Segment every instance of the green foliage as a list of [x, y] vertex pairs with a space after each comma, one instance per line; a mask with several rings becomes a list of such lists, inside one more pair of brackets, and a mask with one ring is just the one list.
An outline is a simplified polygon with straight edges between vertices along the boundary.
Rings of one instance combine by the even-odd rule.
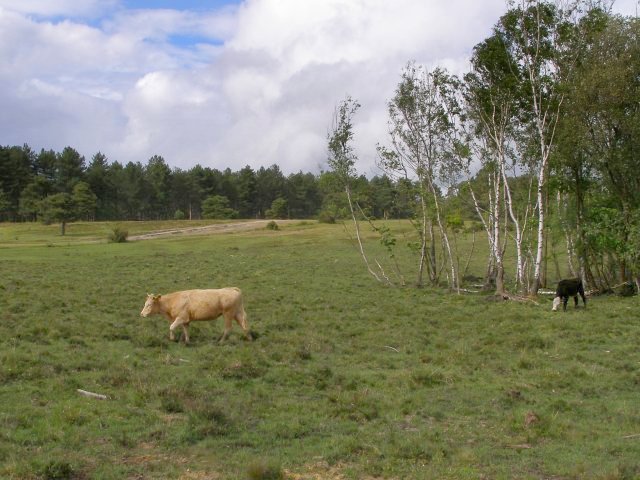
[[458, 212], [447, 215], [446, 219], [446, 223], [449, 228], [456, 232], [461, 231], [464, 227], [464, 222], [460, 214]]
[[268, 230], [272, 230], [275, 231], [279, 230], [279, 228], [278, 224], [274, 221], [273, 220], [269, 222], [268, 222], [265, 228]]
[[238, 217], [238, 212], [230, 207], [230, 203], [228, 198], [220, 195], [215, 195], [207, 198], [202, 205], [202, 209], [203, 217], [207, 219], [230, 219]]
[[179, 209], [175, 211], [173, 216], [174, 220], [181, 220], [185, 219], [185, 213], [181, 210]]
[[286, 199], [278, 197], [272, 203], [270, 208], [266, 210], [265, 214], [266, 218], [283, 219], [288, 217], [288, 203]]
[[65, 228], [66, 224], [76, 218], [76, 210], [73, 198], [70, 194], [64, 193], [58, 193], [46, 197], [40, 204], [40, 213], [41, 217], [45, 223], [50, 223], [57, 222], [61, 223], [61, 234], [64, 235], [66, 233]]
[[127, 241], [129, 234], [127, 230], [119, 226], [115, 226], [110, 230], [108, 237], [108, 241], [112, 243], [123, 243]]
[[318, 218], [319, 223], [334, 224], [336, 223], [336, 217], [331, 213], [327, 211], [324, 210], [319, 213]]
[[80, 181], [74, 185], [73, 189], [72, 198], [77, 218], [85, 220], [90, 220], [94, 218], [97, 201], [96, 195], [92, 192], [90, 187], [87, 183]]
[[[62, 153], [42, 150], [38, 155], [26, 146], [0, 147], [0, 220], [35, 220], [39, 214], [39, 204], [46, 196], [58, 193], [72, 193], [77, 184], [86, 184], [78, 194], [79, 217], [84, 219], [117, 220], [171, 219], [177, 210], [190, 213], [190, 217], [196, 219], [202, 218], [202, 203], [207, 197], [218, 195], [226, 197], [238, 216], [246, 218], [264, 217], [275, 199], [282, 198], [288, 203], [287, 217], [308, 218], [315, 216], [322, 202], [318, 186], [319, 178], [315, 174], [299, 172], [284, 176], [277, 165], [255, 171], [248, 166], [236, 172], [226, 169], [222, 171], [197, 165], [189, 170], [171, 169], [162, 156], [154, 155], [144, 164], [140, 162], [130, 162], [125, 165], [109, 161], [105, 155], [99, 152], [94, 155], [88, 166], [78, 152], [68, 146]], [[276, 215], [283, 216], [279, 210]]]
[[591, 210], [590, 218], [585, 229], [586, 237], [589, 244], [598, 254], [604, 254], [608, 252], [614, 252], [621, 253], [624, 247], [624, 242], [622, 233], [624, 229], [624, 225], [621, 212], [615, 208], [599, 207]]
[[45, 480], [72, 480], [76, 477], [72, 466], [68, 463], [64, 461], [51, 461], [44, 467], [42, 471], [42, 475]]
[[355, 173], [355, 165], [356, 155], [353, 149], [352, 143], [353, 137], [353, 117], [361, 105], [348, 95], [345, 100], [341, 102], [334, 113], [334, 117], [332, 130], [328, 136], [328, 146], [329, 154], [328, 163], [330, 167], [340, 180], [342, 186], [349, 184], [350, 179]]

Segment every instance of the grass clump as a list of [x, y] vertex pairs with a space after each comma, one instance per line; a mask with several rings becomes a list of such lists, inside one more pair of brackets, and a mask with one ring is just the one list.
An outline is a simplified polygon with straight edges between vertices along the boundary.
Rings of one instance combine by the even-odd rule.
[[111, 229], [108, 236], [108, 241], [111, 243], [123, 243], [127, 241], [129, 234], [127, 230], [121, 227], [117, 226]]
[[46, 480], [72, 480], [77, 477], [73, 467], [70, 463], [60, 460], [52, 460], [43, 467], [40, 476]]
[[280, 464], [272, 460], [268, 461], [260, 460], [251, 463], [247, 471], [247, 480], [284, 480], [285, 476]]
[[195, 400], [190, 407], [188, 418], [181, 439], [182, 443], [189, 445], [196, 444], [209, 438], [216, 439], [230, 435], [234, 430], [235, 423], [226, 407], [222, 407], [203, 398]]

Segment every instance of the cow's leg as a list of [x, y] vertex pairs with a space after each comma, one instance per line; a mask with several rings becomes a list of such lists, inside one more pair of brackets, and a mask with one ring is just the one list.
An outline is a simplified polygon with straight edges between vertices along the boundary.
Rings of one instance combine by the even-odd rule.
[[184, 341], [185, 345], [189, 343], [188, 324], [182, 324], [182, 327], [184, 335]]
[[566, 311], [567, 307], [568, 299], [569, 298], [568, 296], [564, 296], [563, 299], [563, 311]]
[[[184, 330], [184, 326], [187, 322], [180, 317], [177, 317], [174, 321], [170, 326], [170, 338], [171, 340], [175, 340], [175, 334], [174, 332], [178, 327], [183, 326], [183, 330]], [[186, 338], [188, 339], [188, 335]]]
[[242, 310], [237, 313], [236, 312], [235, 319], [239, 325], [242, 329], [247, 340], [252, 341], [253, 339], [249, 329], [248, 324], [246, 320], [246, 313], [243, 308]]
[[225, 341], [229, 334], [232, 328], [233, 315], [229, 312], [225, 312], [224, 315], [224, 330], [219, 342], [221, 344]]
[[575, 308], [578, 308], [578, 297], [577, 293], [574, 297], [574, 302]]

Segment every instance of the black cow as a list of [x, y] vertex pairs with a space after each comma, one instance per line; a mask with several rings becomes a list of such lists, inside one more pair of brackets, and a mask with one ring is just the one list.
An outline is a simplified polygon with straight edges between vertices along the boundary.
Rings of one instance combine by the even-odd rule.
[[558, 282], [558, 285], [556, 291], [556, 296], [553, 301], [552, 311], [556, 311], [562, 300], [564, 312], [566, 311], [568, 300], [570, 296], [574, 297], [575, 307], [578, 308], [578, 293], [582, 297], [585, 308], [586, 308], [586, 300], [582, 282], [580, 279], [565, 279]]

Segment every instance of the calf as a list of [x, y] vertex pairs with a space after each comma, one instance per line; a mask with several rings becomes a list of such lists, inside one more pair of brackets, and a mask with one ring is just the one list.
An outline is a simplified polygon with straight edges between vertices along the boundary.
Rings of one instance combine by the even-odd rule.
[[578, 293], [582, 297], [584, 305], [586, 309], [586, 300], [582, 282], [580, 279], [566, 279], [559, 281], [556, 291], [556, 296], [553, 301], [552, 311], [556, 311], [558, 308], [561, 302], [563, 302], [563, 310], [566, 311], [568, 300], [570, 296], [574, 297], [575, 307], [578, 308]]
[[240, 289], [233, 287], [218, 289], [208, 289], [180, 291], [162, 295], [148, 294], [141, 316], [146, 317], [152, 314], [159, 314], [164, 316], [171, 322], [169, 340], [175, 340], [175, 331], [178, 327], [182, 327], [185, 344], [189, 343], [188, 325], [192, 321], [214, 320], [223, 314], [225, 320], [224, 331], [218, 343], [223, 343], [231, 330], [233, 319], [237, 322], [243, 330], [246, 338], [252, 340], [247, 321]]

